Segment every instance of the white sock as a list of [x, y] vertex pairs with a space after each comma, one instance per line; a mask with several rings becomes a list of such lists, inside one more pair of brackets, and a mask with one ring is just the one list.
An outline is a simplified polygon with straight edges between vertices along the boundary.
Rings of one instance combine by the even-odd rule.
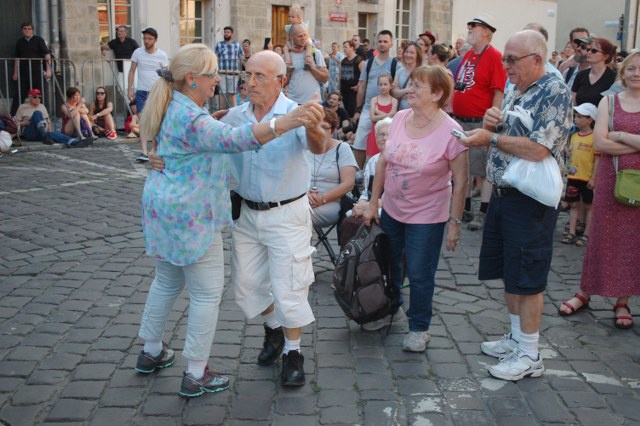
[[517, 342], [521, 341], [520, 340], [521, 331], [520, 324], [520, 315], [510, 314], [509, 315], [511, 326], [511, 339], [515, 340]]
[[279, 322], [276, 317], [275, 309], [270, 312], [271, 313], [265, 314], [263, 314], [262, 317], [265, 323], [269, 328], [274, 329], [275, 329], [281, 326]]
[[528, 334], [521, 332], [520, 335], [520, 339], [518, 344], [518, 348], [524, 353], [529, 356], [533, 360], [537, 360], [539, 355], [538, 345], [539, 341], [539, 332]]
[[187, 373], [193, 375], [195, 379], [201, 379], [204, 375], [204, 371], [207, 364], [207, 360], [188, 360]]
[[144, 352], [145, 352], [155, 357], [155, 356], [159, 355], [162, 349], [162, 341], [146, 341], [144, 344], [144, 349], [143, 347]]
[[300, 346], [301, 339], [299, 338], [295, 340], [290, 340], [285, 336], [285, 344], [284, 348], [283, 353], [286, 354], [290, 351], [295, 350], [301, 353]]

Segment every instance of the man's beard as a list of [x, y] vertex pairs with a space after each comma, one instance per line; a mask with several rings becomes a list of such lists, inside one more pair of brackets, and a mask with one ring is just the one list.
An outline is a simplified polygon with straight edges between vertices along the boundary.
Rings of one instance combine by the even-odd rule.
[[227, 41], [231, 40], [232, 37], [230, 36], [225, 36], [227, 35], [223, 36], [225, 41]]

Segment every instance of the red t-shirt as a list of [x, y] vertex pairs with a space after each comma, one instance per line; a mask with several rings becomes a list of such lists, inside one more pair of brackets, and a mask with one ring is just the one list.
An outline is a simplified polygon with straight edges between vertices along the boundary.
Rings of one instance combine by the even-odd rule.
[[501, 59], [502, 53], [490, 45], [482, 53], [476, 54], [472, 48], [465, 55], [455, 77], [456, 83], [463, 83], [465, 86], [464, 90], [454, 90], [452, 105], [454, 115], [465, 117], [483, 117], [487, 109], [491, 108], [495, 89], [504, 90], [506, 83], [507, 75], [502, 65]]

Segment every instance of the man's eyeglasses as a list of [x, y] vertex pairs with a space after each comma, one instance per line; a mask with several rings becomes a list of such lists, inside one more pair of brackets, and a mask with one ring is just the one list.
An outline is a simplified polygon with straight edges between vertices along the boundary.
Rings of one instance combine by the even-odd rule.
[[240, 77], [243, 81], [248, 82], [253, 78], [255, 78], [256, 82], [261, 83], [263, 83], [269, 80], [274, 80], [282, 76], [278, 75], [274, 77], [268, 77], [265, 75], [260, 73], [242, 72], [240, 75]]
[[502, 63], [509, 65], [513, 65], [517, 62], [528, 57], [530, 57], [538, 54], [536, 53], [532, 53], [519, 57], [515, 57], [510, 55], [505, 57], [501, 58]]
[[578, 49], [588, 50], [588, 48], [586, 44], [577, 44], [576, 47]]

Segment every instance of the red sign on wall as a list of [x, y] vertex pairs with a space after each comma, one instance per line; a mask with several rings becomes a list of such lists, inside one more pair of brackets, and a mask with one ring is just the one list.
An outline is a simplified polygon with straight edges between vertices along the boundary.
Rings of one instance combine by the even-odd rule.
[[347, 13], [341, 12], [330, 12], [329, 15], [329, 21], [334, 22], [348, 22], [348, 17]]

